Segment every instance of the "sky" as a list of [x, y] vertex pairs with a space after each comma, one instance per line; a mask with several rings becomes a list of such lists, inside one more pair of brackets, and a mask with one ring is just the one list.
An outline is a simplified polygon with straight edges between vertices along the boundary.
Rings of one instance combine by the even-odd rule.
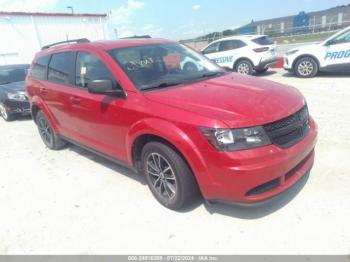
[[163, 37], [176, 40], [194, 38], [215, 31], [221, 31], [227, 29], [232, 29], [248, 23], [253, 19], [258, 20], [297, 14], [301, 11], [310, 12], [325, 9], [339, 5], [350, 4], [350, 0], [251, 0], [247, 1], [235, 0], [0, 0], [0, 11], [22, 11], [45, 12], [71, 12], [66, 6], [72, 6], [75, 13], [109, 13], [111, 18], [109, 24], [110, 28], [116, 28], [119, 37], [137, 35], [148, 34], [155, 37]]

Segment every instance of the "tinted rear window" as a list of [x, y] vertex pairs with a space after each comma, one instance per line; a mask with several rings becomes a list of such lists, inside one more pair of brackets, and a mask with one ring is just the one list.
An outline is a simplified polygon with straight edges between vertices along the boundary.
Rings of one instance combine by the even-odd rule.
[[274, 44], [272, 40], [265, 36], [263, 37], [261, 37], [253, 40], [251, 40], [255, 43], [259, 45], [270, 45]]
[[35, 62], [31, 71], [31, 75], [34, 79], [45, 80], [46, 80], [47, 75], [46, 71], [48, 62], [50, 58], [50, 56], [45, 56], [38, 58], [36, 62]]

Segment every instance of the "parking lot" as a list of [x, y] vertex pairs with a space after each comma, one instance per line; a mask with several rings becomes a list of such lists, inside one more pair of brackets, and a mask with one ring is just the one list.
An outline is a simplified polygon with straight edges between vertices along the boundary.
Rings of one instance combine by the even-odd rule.
[[298, 79], [282, 70], [276, 69], [267, 73], [263, 78], [295, 86], [305, 95], [309, 105], [309, 109], [319, 125], [319, 139], [316, 150], [316, 161], [311, 173], [283, 195], [268, 205], [254, 208], [245, 208], [220, 204], [208, 205], [200, 201], [194, 206], [182, 212], [171, 211], [158, 204], [148, 189], [142, 177], [82, 149], [72, 145], [60, 151], [51, 151], [45, 148], [33, 123], [29, 118], [8, 123], [0, 119], [0, 254], [7, 254], [146, 254], [186, 254], [190, 253], [211, 254], [348, 254], [350, 250], [350, 166], [350, 75], [338, 75], [324, 74], [312, 79]]

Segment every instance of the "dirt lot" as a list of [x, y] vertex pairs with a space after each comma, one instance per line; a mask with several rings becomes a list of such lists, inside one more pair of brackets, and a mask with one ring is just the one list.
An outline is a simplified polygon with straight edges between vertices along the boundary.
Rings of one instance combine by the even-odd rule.
[[129, 171], [75, 146], [71, 146], [61, 151], [50, 151], [45, 148], [32, 121], [27, 119], [10, 123], [0, 122], [0, 254], [58, 254], [156, 254], [176, 253], [237, 254], [349, 254], [350, 247], [350, 75], [342, 76], [325, 75], [312, 79], [304, 80], [285, 75], [285, 71], [279, 70], [267, 74], [264, 78], [293, 85], [301, 90], [307, 98], [311, 113], [318, 122], [319, 128], [316, 162], [310, 176], [304, 179], [286, 194], [267, 206], [256, 208], [242, 208], [224, 205], [207, 206], [200, 202], [195, 206], [183, 212], [174, 212], [160, 206], [152, 196], [142, 178]]

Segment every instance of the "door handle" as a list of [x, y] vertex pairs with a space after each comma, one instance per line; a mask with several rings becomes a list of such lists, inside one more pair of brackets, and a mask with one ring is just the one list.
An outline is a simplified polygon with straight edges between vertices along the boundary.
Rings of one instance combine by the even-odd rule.
[[47, 89], [45, 88], [40, 88], [40, 94], [47, 94]]
[[77, 97], [74, 96], [70, 98], [72, 104], [80, 104], [81, 99]]

